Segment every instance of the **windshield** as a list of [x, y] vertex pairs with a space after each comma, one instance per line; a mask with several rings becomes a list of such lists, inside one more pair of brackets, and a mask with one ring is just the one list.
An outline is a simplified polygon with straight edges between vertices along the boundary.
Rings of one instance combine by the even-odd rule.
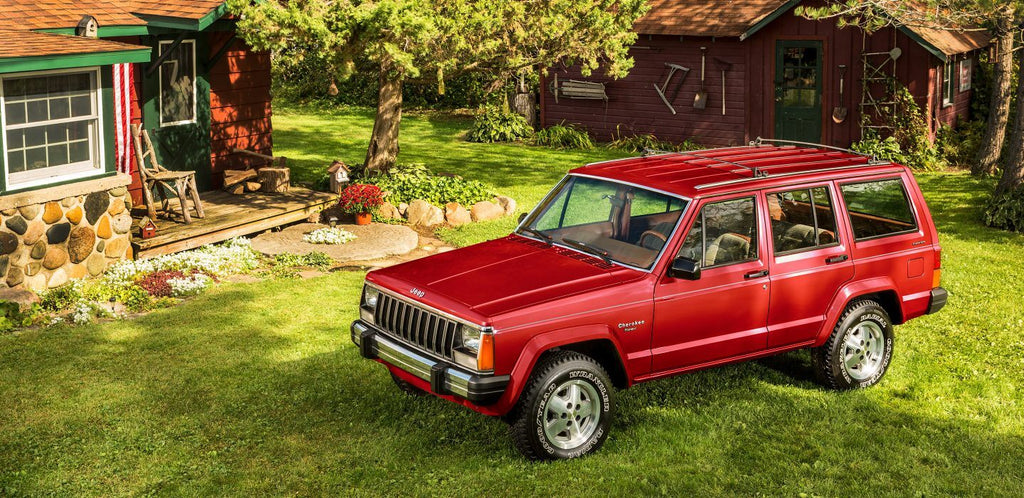
[[588, 177], [570, 176], [553, 191], [517, 233], [592, 254], [596, 257], [644, 269], [652, 267], [668, 240], [688, 202], [683, 199], [662, 194], [638, 187]]

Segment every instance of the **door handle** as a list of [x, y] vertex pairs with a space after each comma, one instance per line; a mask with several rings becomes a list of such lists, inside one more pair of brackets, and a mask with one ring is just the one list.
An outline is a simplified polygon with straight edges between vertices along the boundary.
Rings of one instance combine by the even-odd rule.
[[754, 279], [764, 277], [769, 274], [769, 270], [760, 270], [762, 271], [751, 272], [744, 275], [744, 279]]
[[848, 260], [848, 255], [842, 254], [844, 255], [840, 255], [831, 257], [825, 259], [826, 264], [834, 264], [842, 262]]

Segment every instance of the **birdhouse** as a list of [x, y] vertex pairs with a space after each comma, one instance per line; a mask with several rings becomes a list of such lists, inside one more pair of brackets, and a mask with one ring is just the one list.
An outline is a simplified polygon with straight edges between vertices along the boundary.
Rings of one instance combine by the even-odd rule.
[[156, 234], [156, 226], [153, 222], [149, 217], [144, 217], [140, 222], [140, 235], [142, 239], [148, 239], [154, 237]]
[[349, 175], [351, 171], [343, 162], [335, 160], [330, 166], [327, 171], [330, 179], [330, 188], [331, 192], [340, 194], [344, 188], [350, 181]]
[[77, 25], [75, 31], [76, 35], [81, 37], [98, 38], [98, 22], [93, 16], [85, 15], [81, 19]]

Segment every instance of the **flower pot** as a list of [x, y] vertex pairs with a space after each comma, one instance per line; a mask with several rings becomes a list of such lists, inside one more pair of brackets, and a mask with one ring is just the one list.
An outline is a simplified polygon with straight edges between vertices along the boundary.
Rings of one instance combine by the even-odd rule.
[[372, 221], [372, 214], [367, 212], [362, 213], [355, 213], [355, 221], [356, 225], [369, 225]]

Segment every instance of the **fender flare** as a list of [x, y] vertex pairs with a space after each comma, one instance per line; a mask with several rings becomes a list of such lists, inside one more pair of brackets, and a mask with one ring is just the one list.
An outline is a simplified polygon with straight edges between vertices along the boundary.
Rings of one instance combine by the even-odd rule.
[[627, 362], [623, 361], [623, 357], [621, 345], [607, 324], [591, 324], [543, 331], [530, 339], [524, 346], [510, 374], [510, 381], [504, 397], [513, 405], [519, 398], [539, 358], [546, 352], [554, 348], [584, 342], [596, 340], [607, 340], [611, 342], [628, 379], [632, 379]]
[[[879, 292], [896, 291], [897, 287], [893, 278], [885, 276], [858, 281], [847, 284], [837, 292], [827, 311], [823, 325], [812, 346], [819, 347], [827, 341], [839, 319], [849, 303], [858, 297]], [[903, 306], [902, 301], [898, 299], [901, 312]]]

